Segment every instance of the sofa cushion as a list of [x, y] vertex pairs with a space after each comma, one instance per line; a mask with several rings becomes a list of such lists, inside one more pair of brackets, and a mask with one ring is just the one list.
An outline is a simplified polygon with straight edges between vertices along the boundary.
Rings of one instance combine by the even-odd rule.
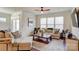
[[11, 35], [7, 32], [5, 32], [5, 38], [11, 38]]
[[57, 34], [59, 33], [60, 29], [54, 29], [54, 33]]

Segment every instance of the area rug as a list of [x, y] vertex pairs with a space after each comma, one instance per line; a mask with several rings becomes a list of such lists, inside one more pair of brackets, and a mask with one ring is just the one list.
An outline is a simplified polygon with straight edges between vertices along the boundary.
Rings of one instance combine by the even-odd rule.
[[33, 46], [34, 48], [39, 50], [42, 51], [65, 51], [65, 47], [63, 43], [63, 40], [59, 40], [53, 39], [49, 44], [41, 43], [42, 42], [33, 41]]

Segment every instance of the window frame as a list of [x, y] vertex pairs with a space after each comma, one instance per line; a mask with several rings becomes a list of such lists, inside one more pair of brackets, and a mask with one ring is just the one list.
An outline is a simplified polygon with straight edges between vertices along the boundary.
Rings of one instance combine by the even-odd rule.
[[[6, 22], [7, 18], [5, 17], [0, 17], [0, 22]], [[4, 20], [1, 20], [2, 19]]]
[[[43, 17], [46, 19], [46, 23], [45, 24], [41, 24], [41, 18], [40, 21], [40, 27], [41, 29], [41, 25], [46, 25], [47, 22], [47, 18]], [[46, 27], [48, 26], [44, 26]]]
[[[56, 16], [55, 18], [55, 29], [57, 29], [59, 28], [56, 28], [56, 25], [62, 25], [62, 30], [64, 27], [64, 17], [62, 16]], [[56, 18], [58, 17], [62, 17], [63, 21], [63, 24], [56, 24]]]
[[[62, 25], [63, 27], [62, 28], [64, 28], [64, 16], [53, 16], [53, 17], [44, 17], [44, 18], [46, 18], [46, 24], [42, 24], [40, 23], [40, 28], [41, 28], [41, 25], [46, 25], [46, 28], [48, 28], [48, 25], [53, 25], [54, 30], [56, 28], [56, 25]], [[55, 24], [55, 19], [56, 17], [63, 17], [63, 24]], [[54, 18], [54, 24], [47, 24], [48, 21], [48, 18]], [[41, 22], [41, 18], [40, 18], [40, 22]], [[42, 18], [43, 18], [43, 17]]]
[[[15, 31], [19, 31], [19, 24], [20, 26], [19, 22], [16, 22], [20, 20], [18, 19], [14, 19], [12, 20], [13, 28], [14, 33]], [[17, 27], [17, 25], [18, 25], [18, 26]]]
[[48, 26], [48, 25], [53, 25], [53, 27], [54, 29], [54, 17], [48, 17], [47, 20], [48, 23], [48, 18], [53, 18], [53, 23], [52, 21], [53, 24], [47, 24], [49, 23], [46, 24], [47, 26], [46, 28], [51, 28], [49, 27]]

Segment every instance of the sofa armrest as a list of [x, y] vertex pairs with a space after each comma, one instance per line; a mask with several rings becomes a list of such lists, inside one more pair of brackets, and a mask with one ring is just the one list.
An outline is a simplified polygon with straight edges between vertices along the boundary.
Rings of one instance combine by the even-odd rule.
[[6, 44], [11, 43], [12, 39], [10, 38], [0, 38], [0, 43], [5, 43]]

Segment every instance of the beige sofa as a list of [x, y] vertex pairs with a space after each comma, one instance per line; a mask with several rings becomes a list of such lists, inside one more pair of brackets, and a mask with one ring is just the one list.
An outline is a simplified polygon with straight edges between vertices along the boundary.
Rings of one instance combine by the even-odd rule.
[[57, 33], [52, 33], [51, 35], [53, 39], [60, 39], [60, 33], [55, 34]]
[[12, 39], [13, 49], [13, 51], [20, 50], [31, 50], [32, 48], [32, 37], [24, 37], [26, 38], [20, 37], [22, 38]]
[[[31, 50], [32, 48], [32, 40], [33, 38], [29, 36], [22, 36], [23, 34], [21, 32], [21, 36], [17, 38], [12, 37], [14, 38], [12, 38], [12, 42], [13, 50], [12, 48], [13, 51], [20, 50]], [[19, 34], [18, 33], [18, 35], [19, 35]]]
[[32, 48], [32, 37], [27, 36], [25, 37], [19, 37], [19, 34], [17, 33], [15, 33], [18, 37], [19, 38], [15, 38], [12, 34], [11, 32], [6, 32], [2, 31], [1, 33], [0, 31], [0, 51], [11, 51], [24, 50], [31, 50]]

